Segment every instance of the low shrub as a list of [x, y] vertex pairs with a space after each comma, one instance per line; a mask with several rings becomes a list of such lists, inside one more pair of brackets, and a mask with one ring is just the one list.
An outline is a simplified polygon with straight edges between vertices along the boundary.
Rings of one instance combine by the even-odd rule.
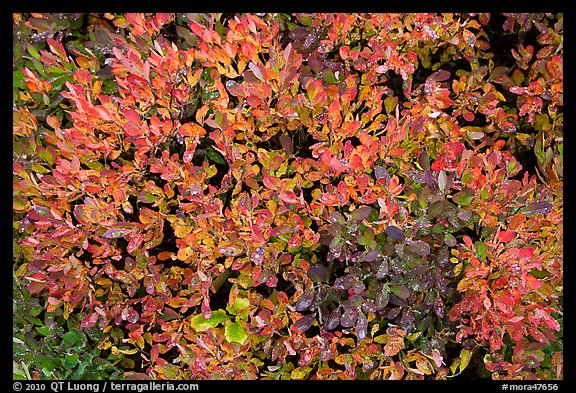
[[29, 333], [17, 343], [32, 348], [39, 335], [48, 339], [34, 350], [44, 356], [67, 353], [60, 361], [47, 363], [23, 350], [15, 355], [37, 369], [39, 378], [120, 377], [109, 366], [120, 367], [122, 377], [164, 379], [443, 379], [458, 377], [505, 379], [562, 379], [563, 28], [560, 14], [125, 14], [14, 14], [20, 40], [15, 50], [14, 147], [15, 280], [28, 284], [19, 290], [18, 307], [34, 310], [33, 319], [20, 318], [15, 325]]

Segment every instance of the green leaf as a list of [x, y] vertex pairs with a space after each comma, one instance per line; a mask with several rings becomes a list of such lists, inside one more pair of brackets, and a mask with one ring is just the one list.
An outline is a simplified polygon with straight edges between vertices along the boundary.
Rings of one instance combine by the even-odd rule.
[[474, 194], [472, 190], [468, 188], [466, 188], [453, 195], [453, 199], [458, 205], [463, 206], [469, 206], [474, 198]]
[[329, 69], [324, 72], [324, 76], [325, 80], [328, 84], [336, 84], [337, 82], [334, 73], [330, 70]]
[[70, 370], [74, 368], [78, 363], [79, 359], [79, 355], [76, 353], [72, 354], [66, 354], [65, 356], [64, 363], [64, 367], [66, 370]]
[[238, 296], [234, 299], [234, 303], [231, 307], [229, 304], [226, 308], [226, 309], [230, 314], [235, 315], [236, 315], [241, 311], [250, 305], [250, 301], [246, 298], [243, 298]]
[[396, 107], [398, 102], [398, 98], [395, 96], [388, 96], [384, 101], [385, 108], [387, 113], [392, 113], [392, 112]]
[[40, 60], [40, 54], [37, 48], [33, 45], [29, 43], [30, 44], [27, 44], [26, 48], [29, 54], [34, 58], [38, 60]]
[[244, 329], [240, 324], [235, 322], [230, 322], [225, 327], [225, 335], [226, 339], [230, 342], [237, 342], [241, 344], [247, 339], [247, 335]]
[[84, 335], [79, 331], [75, 329], [65, 333], [62, 337], [65, 348], [72, 348], [78, 346], [78, 344], [82, 344], [83, 343]]
[[225, 164], [226, 162], [223, 156], [218, 152], [211, 147], [207, 147], [205, 151], [210, 160], [218, 164]]
[[48, 326], [39, 326], [41, 327], [36, 327], [37, 332], [41, 335], [44, 336], [48, 336], [50, 332], [50, 330]]
[[477, 240], [474, 244], [475, 246], [477, 256], [481, 258], [482, 260], [486, 260], [487, 255], [488, 247], [485, 243], [478, 241]]
[[148, 191], [144, 190], [142, 190], [138, 195], [138, 200], [143, 203], [152, 203], [156, 201], [157, 197]]
[[221, 310], [213, 311], [211, 318], [207, 320], [200, 314], [195, 316], [191, 318], [191, 327], [195, 329], [196, 331], [201, 332], [208, 330], [215, 327], [222, 322], [230, 318], [225, 311]]

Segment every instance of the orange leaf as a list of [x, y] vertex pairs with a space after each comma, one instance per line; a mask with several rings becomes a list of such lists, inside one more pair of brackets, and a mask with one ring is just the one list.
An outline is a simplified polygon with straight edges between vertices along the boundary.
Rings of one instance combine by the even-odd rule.
[[82, 68], [77, 70], [74, 77], [77, 82], [81, 84], [89, 84], [92, 80], [93, 75], [88, 71]]
[[185, 123], [179, 127], [179, 131], [182, 136], [187, 137], [196, 137], [197, 135], [200, 137], [204, 136], [206, 134], [206, 130], [202, 127], [199, 125], [195, 123]]
[[157, 257], [159, 259], [157, 260], [164, 261], [170, 259], [172, 253], [167, 251], [163, 251], [159, 253]]
[[390, 150], [388, 155], [392, 157], [399, 157], [404, 155], [405, 154], [405, 150], [403, 148], [397, 147], [390, 149]]

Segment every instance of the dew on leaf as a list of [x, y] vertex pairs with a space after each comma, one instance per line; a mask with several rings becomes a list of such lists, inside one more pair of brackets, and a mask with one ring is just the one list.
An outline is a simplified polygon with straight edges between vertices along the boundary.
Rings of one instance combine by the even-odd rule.
[[430, 254], [430, 248], [429, 244], [425, 242], [420, 240], [415, 240], [417, 241], [411, 241], [408, 243], [408, 247], [411, 250], [415, 253], [421, 256], [426, 256]]
[[340, 323], [343, 327], [348, 328], [353, 327], [356, 322], [358, 315], [358, 313], [356, 309], [352, 308], [347, 308], [342, 314], [340, 318]]
[[261, 248], [263, 247], [258, 247], [252, 254], [252, 260], [256, 265], [260, 265], [264, 260], [264, 250]]
[[341, 315], [341, 311], [339, 307], [336, 308], [330, 312], [326, 318], [325, 324], [324, 325], [324, 329], [327, 330], [332, 330], [336, 328], [339, 324]]
[[372, 250], [367, 253], [366, 254], [363, 258], [363, 261], [368, 262], [373, 262], [377, 260], [381, 256], [381, 252], [380, 251], [376, 249], [377, 250]]
[[363, 340], [366, 338], [367, 334], [368, 321], [367, 320], [363, 313], [359, 312], [356, 324], [356, 334], [359, 340]]
[[385, 180], [387, 184], [390, 181], [391, 177], [387, 170], [384, 167], [376, 165], [375, 167], [374, 165], [374, 174], [376, 178], [377, 181], [382, 179], [386, 179]]
[[537, 201], [529, 204], [521, 209], [520, 208], [520, 212], [526, 214], [526, 215], [543, 214], [547, 214], [551, 212], [553, 208], [553, 206], [550, 202], [546, 201]]
[[315, 295], [314, 291], [310, 290], [305, 292], [298, 298], [298, 299], [295, 305], [295, 309], [300, 312], [305, 310], [309, 308], [314, 300], [315, 296]]
[[378, 268], [378, 269], [376, 272], [376, 278], [380, 280], [387, 276], [387, 275], [389, 271], [389, 265], [387, 261], [383, 261]]

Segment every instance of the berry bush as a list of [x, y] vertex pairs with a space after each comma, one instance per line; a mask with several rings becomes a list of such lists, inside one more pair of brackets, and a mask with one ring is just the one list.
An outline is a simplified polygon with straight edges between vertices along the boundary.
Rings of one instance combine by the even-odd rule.
[[563, 379], [563, 18], [562, 14], [32, 14], [13, 14], [14, 378], [251, 379]]

